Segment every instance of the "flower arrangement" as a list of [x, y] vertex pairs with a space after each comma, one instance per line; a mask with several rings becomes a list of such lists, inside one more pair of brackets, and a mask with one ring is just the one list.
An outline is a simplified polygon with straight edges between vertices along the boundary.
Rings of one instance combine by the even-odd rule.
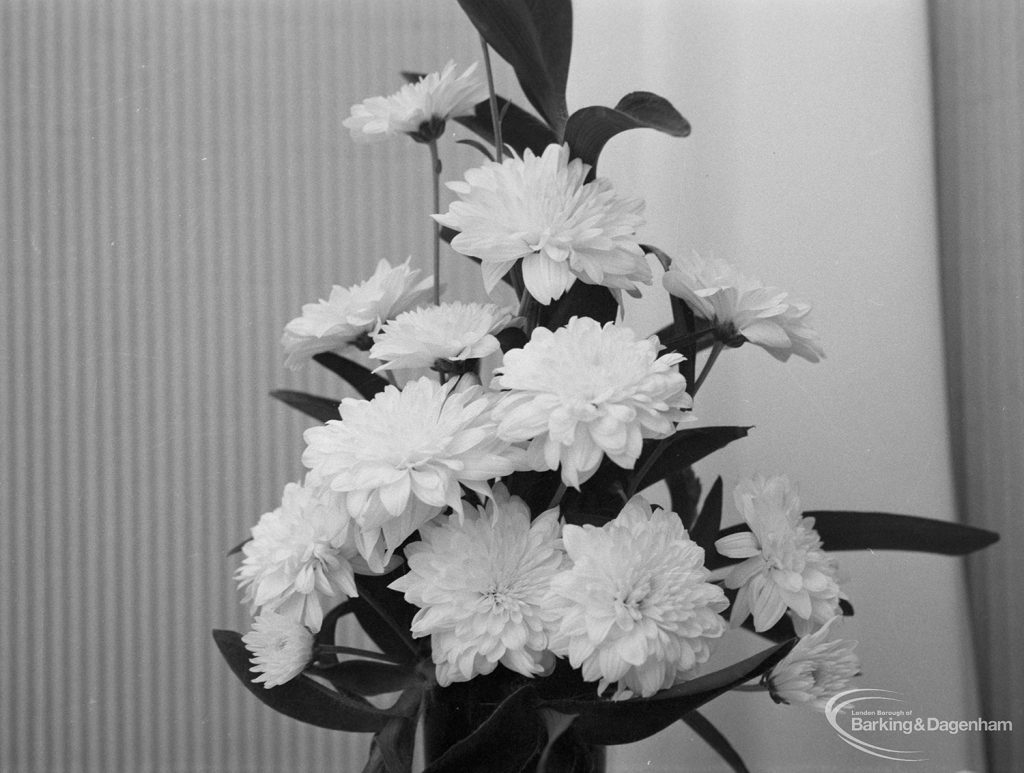
[[[963, 554], [992, 543], [995, 534], [954, 524], [894, 514], [802, 510], [795, 488], [784, 475], [741, 481], [731, 497], [743, 524], [723, 529], [724, 489], [721, 477], [703, 494], [691, 465], [748, 434], [747, 427], [696, 424], [697, 394], [722, 351], [751, 343], [783, 361], [794, 355], [816, 363], [825, 353], [808, 319], [811, 307], [716, 260], [672, 255], [640, 241], [644, 202], [622, 196], [596, 170], [603, 145], [618, 133], [641, 126], [685, 138], [691, 127], [669, 102], [649, 92], [631, 92], [614, 107], [588, 107], [569, 114], [564, 95], [572, 33], [570, 0], [458, 0], [482, 37], [485, 79], [450, 62], [437, 74], [415, 75], [393, 96], [371, 98], [354, 107], [345, 124], [358, 142], [406, 135], [429, 149], [433, 179], [433, 276], [406, 262], [381, 260], [372, 276], [350, 288], [337, 286], [284, 327], [285, 365], [298, 369], [313, 359], [361, 394], [339, 400], [283, 390], [273, 395], [321, 422], [305, 432], [304, 480], [286, 484], [280, 505], [254, 525], [235, 576], [255, 619], [249, 634], [215, 631], [216, 642], [237, 676], [264, 703], [296, 719], [326, 728], [375, 734], [366, 771], [411, 771], [417, 726], [423, 721], [427, 771], [492, 771], [499, 751], [505, 770], [602, 771], [604, 746], [641, 740], [682, 719], [736, 770], [746, 769], [727, 739], [698, 710], [727, 690], [759, 688], [777, 703], [820, 709], [861, 670], [853, 646], [834, 631], [854, 608], [842, 589], [835, 552], [871, 548]], [[441, 243], [478, 263], [488, 293], [504, 282], [514, 291], [519, 307], [442, 300]], [[620, 322], [621, 297], [659, 280], [672, 301], [673, 323], [645, 338]], [[452, 121], [475, 133], [483, 162], [447, 186], [456, 198], [441, 212], [439, 145]], [[495, 94], [489, 73], [491, 49], [511, 64], [537, 116]], [[765, 640], [764, 649], [740, 662], [717, 662], [716, 643], [741, 627]], [[337, 641], [337, 622], [353, 615], [378, 649], [368, 650]], [[669, 507], [652, 504], [649, 488], [667, 486]]]

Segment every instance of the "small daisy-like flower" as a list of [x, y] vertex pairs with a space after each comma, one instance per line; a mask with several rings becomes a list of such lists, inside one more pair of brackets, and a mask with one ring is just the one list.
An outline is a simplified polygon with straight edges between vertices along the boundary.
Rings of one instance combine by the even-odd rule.
[[830, 629], [837, 617], [831, 619], [814, 633], [800, 639], [790, 652], [762, 679], [776, 703], [804, 705], [823, 711], [829, 699], [846, 688], [850, 679], [860, 675], [860, 663], [853, 651], [858, 642], [850, 640], [837, 640], [825, 641]]
[[263, 515], [251, 530], [252, 538], [241, 547], [245, 557], [234, 577], [245, 592], [243, 603], [250, 603], [252, 610], [272, 611], [317, 631], [322, 623], [325, 604], [333, 605], [357, 595], [351, 559], [356, 556], [356, 549], [350, 538], [350, 520], [341, 497], [331, 491], [290, 482], [284, 489], [281, 507]]
[[488, 292], [521, 258], [524, 283], [531, 295], [544, 305], [563, 295], [577, 279], [586, 283], [633, 291], [638, 283], [650, 284], [652, 274], [634, 232], [642, 225], [642, 200], [619, 197], [605, 178], [584, 182], [590, 167], [578, 159], [569, 160], [569, 146], [549, 145], [539, 158], [528, 149], [522, 158], [512, 157], [502, 163], [490, 162], [466, 172], [464, 180], [447, 184], [461, 199], [451, 204], [448, 213], [434, 215], [435, 221], [461, 232], [450, 242], [454, 251], [481, 259], [485, 286]]
[[641, 452], [644, 438], [662, 438], [671, 435], [692, 404], [684, 378], [675, 366], [683, 359], [678, 353], [659, 356], [657, 338], [638, 339], [632, 329], [609, 322], [603, 325], [588, 317], [573, 317], [566, 326], [555, 331], [537, 327], [525, 347], [507, 352], [491, 386], [508, 391], [498, 401], [494, 411], [500, 437], [515, 442], [528, 441], [527, 460], [533, 470], [560, 469], [564, 483], [577, 488], [597, 470], [604, 454], [622, 468], [632, 468]]
[[300, 674], [312, 662], [314, 635], [309, 629], [293, 619], [273, 612], [265, 611], [254, 619], [252, 630], [241, 638], [253, 657], [250, 662], [254, 664], [250, 670], [260, 675], [251, 680], [256, 683], [263, 683], [265, 688], [271, 688], [288, 682]]
[[440, 73], [430, 73], [415, 83], [407, 84], [389, 97], [373, 97], [351, 107], [350, 116], [342, 124], [349, 129], [353, 140], [364, 142], [377, 142], [401, 133], [407, 134], [419, 142], [430, 142], [442, 136], [446, 122], [449, 118], [472, 114], [476, 103], [487, 97], [486, 86], [475, 74], [476, 63], [457, 76], [455, 72], [456, 64], [450, 60]]
[[563, 527], [563, 545], [573, 566], [554, 577], [548, 604], [560, 621], [549, 647], [558, 655], [567, 655], [573, 668], [581, 668], [585, 681], [597, 681], [600, 694], [610, 685], [617, 684], [614, 698], [647, 697], [674, 684], [710, 657], [711, 643], [723, 634], [727, 626], [719, 613], [729, 605], [722, 589], [708, 582], [709, 573], [704, 566], [704, 551], [689, 538], [677, 514], [661, 510], [654, 512], [644, 498], [636, 496], [626, 504], [617, 518], [602, 527], [567, 525]]
[[286, 356], [285, 365], [293, 370], [299, 368], [315, 355], [324, 352], [339, 352], [349, 345], [369, 338], [384, 322], [428, 299], [432, 291], [433, 276], [419, 281], [421, 271], [410, 267], [411, 258], [393, 268], [387, 260], [381, 260], [370, 279], [350, 287], [333, 286], [328, 299], [304, 305], [301, 316], [292, 320], [286, 325], [282, 341]]
[[794, 625], [799, 635], [809, 633], [839, 613], [840, 590], [837, 581], [837, 563], [822, 548], [822, 542], [814, 527], [814, 518], [802, 518], [799, 499], [786, 476], [758, 477], [741, 482], [734, 491], [735, 503], [751, 530], [722, 537], [714, 543], [717, 551], [725, 557], [745, 560], [732, 568], [725, 580], [726, 586], [738, 590], [731, 614], [731, 623], [739, 625], [753, 612], [755, 631], [766, 631], [776, 624], [788, 610], [792, 611]]
[[498, 664], [531, 678], [552, 668], [555, 659], [547, 649], [548, 635], [556, 620], [544, 604], [550, 581], [563, 564], [557, 509], [547, 511], [531, 522], [529, 508], [519, 497], [509, 497], [503, 486], [497, 486], [487, 507], [468, 511], [461, 521], [453, 516], [422, 527], [421, 540], [404, 548], [410, 572], [388, 586], [405, 594], [406, 600], [421, 608], [414, 617], [411, 630], [415, 637], [431, 635], [431, 647], [438, 683], [444, 686], [492, 672]]
[[377, 572], [377, 544], [383, 540], [386, 559], [414, 531], [439, 513], [446, 505], [462, 515], [462, 485], [484, 497], [491, 496], [487, 480], [506, 475], [521, 467], [521, 452], [497, 436], [491, 415], [493, 400], [479, 385], [461, 392], [426, 377], [408, 383], [402, 390], [390, 385], [370, 401], [347, 398], [339, 405], [340, 419], [305, 431], [307, 447], [301, 459], [320, 483], [344, 495], [346, 508], [360, 528], [357, 540], [360, 552]]
[[386, 323], [375, 338], [368, 356], [385, 362], [377, 371], [396, 368], [432, 367], [438, 360], [454, 362], [483, 358], [499, 350], [499, 343], [495, 335], [511, 323], [512, 313], [493, 304], [453, 302], [408, 311]]
[[743, 275], [723, 260], [705, 259], [695, 254], [690, 257], [674, 258], [670, 267], [663, 277], [663, 285], [669, 293], [684, 300], [696, 315], [711, 322], [722, 340], [735, 346], [748, 341], [763, 348], [779, 360], [785, 361], [794, 354], [815, 363], [824, 356], [818, 334], [805, 323], [811, 308], [809, 304], [791, 300], [785, 291], [763, 285], [760, 281]]

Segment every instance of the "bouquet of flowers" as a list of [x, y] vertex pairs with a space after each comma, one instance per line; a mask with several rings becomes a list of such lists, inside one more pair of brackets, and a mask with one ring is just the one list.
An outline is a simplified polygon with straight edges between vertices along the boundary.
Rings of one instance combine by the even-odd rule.
[[[716, 260], [670, 255], [639, 240], [643, 202], [620, 194], [596, 169], [604, 143], [622, 131], [643, 127], [685, 138], [691, 127], [668, 101], [647, 91], [628, 94], [613, 108], [592, 105], [569, 114], [564, 94], [573, 33], [570, 0], [458, 0], [481, 35], [484, 66], [415, 75], [397, 93], [356, 104], [345, 122], [357, 142], [405, 135], [428, 148], [433, 180], [433, 277], [406, 262], [381, 261], [371, 277], [304, 308], [284, 329], [285, 364], [296, 369], [312, 360], [336, 374], [362, 397], [338, 400], [285, 390], [273, 395], [321, 422], [305, 432], [305, 479], [285, 485], [280, 506], [258, 519], [235, 576], [254, 617], [251, 632], [215, 631], [218, 647], [242, 682], [271, 708], [319, 727], [375, 734], [366, 771], [409, 772], [421, 719], [428, 771], [602, 771], [604, 746], [641, 740], [682, 719], [736, 770], [746, 769], [727, 739], [698, 710], [725, 691], [758, 687], [778, 703], [821, 708], [860, 671], [854, 643], [837, 637], [838, 620], [854, 610], [841, 588], [835, 551], [871, 548], [963, 554], [990, 544], [996, 535], [954, 524], [885, 513], [802, 512], [795, 488], [784, 475], [743, 480], [727, 498], [720, 477], [705, 492], [691, 465], [747, 434], [748, 427], [706, 425], [695, 420], [695, 400], [717, 358], [726, 350], [752, 343], [782, 361], [794, 355], [815, 362], [824, 355], [805, 304]], [[441, 243], [478, 264], [488, 294], [507, 284], [518, 306], [442, 300]], [[644, 338], [621, 323], [621, 297], [658, 282], [671, 297], [673, 323]], [[447, 186], [455, 196], [445, 212], [441, 209], [439, 145], [453, 121], [477, 136], [458, 140], [481, 152], [481, 164]], [[536, 115], [495, 94], [488, 57], [491, 49], [510, 63]], [[739, 627], [764, 638], [765, 648], [740, 662], [716, 662], [715, 644]], [[337, 639], [339, 619], [353, 615], [378, 649], [357, 648]], [[720, 526], [727, 500], [745, 521], [738, 527]], [[669, 506], [653, 505], [649, 490], [660, 483]]]

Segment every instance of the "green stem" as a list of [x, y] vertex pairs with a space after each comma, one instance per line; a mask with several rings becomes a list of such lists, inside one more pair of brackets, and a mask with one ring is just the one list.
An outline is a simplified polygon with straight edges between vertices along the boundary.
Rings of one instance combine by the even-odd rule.
[[[438, 151], [437, 142], [435, 138], [428, 143], [430, 153], [433, 190], [433, 212], [440, 215], [440, 178], [442, 167]], [[433, 299], [435, 305], [440, 305], [440, 248], [441, 242], [440, 225], [437, 221], [433, 220], [434, 243], [433, 248], [433, 266], [434, 272]]]
[[712, 367], [723, 349], [725, 345], [721, 340], [716, 340], [708, 357], [695, 383], [691, 392], [691, 396], [695, 396], [707, 377]]
[[402, 662], [384, 654], [358, 648], [339, 645], [318, 645], [314, 648], [316, 653], [333, 654], [344, 654], [351, 655], [363, 658], [376, 660], [397, 665], [406, 665]]
[[480, 38], [482, 49], [489, 95], [489, 100], [495, 146], [495, 161], [500, 164], [503, 160], [503, 144], [498, 106], [493, 77], [488, 44], [481, 33]]
[[753, 693], [762, 693], [767, 691], [767, 687], [760, 684], [744, 684], [732, 688], [733, 691]]

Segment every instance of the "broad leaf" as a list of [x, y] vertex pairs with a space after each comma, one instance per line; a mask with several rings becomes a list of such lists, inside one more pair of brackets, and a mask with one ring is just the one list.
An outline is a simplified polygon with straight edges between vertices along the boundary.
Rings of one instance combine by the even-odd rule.
[[693, 526], [689, 531], [690, 538], [705, 551], [705, 556], [714, 550], [714, 543], [719, 533], [721, 525], [723, 498], [723, 485], [722, 478], [718, 477], [706, 497], [700, 512]]
[[726, 762], [735, 773], [750, 773], [748, 769], [740, 756], [721, 732], [705, 717], [696, 710], [683, 716], [682, 721], [686, 724], [717, 752], [722, 759]]
[[519, 773], [527, 762], [539, 752], [544, 735], [543, 727], [537, 712], [537, 695], [532, 685], [525, 685], [514, 692], [502, 702], [486, 720], [471, 735], [455, 744], [427, 767], [424, 773]]
[[525, 95], [560, 138], [568, 114], [565, 95], [572, 41], [572, 0], [459, 0], [459, 4], [488, 44], [513, 67]]
[[375, 696], [405, 690], [419, 679], [411, 668], [373, 660], [349, 659], [333, 665], [314, 669], [312, 673], [322, 677], [339, 689], [364, 696]]
[[632, 92], [621, 99], [615, 108], [600, 106], [587, 107], [577, 111], [570, 116], [565, 127], [565, 140], [569, 145], [573, 157], [579, 158], [591, 167], [588, 179], [594, 178], [600, 153], [609, 139], [626, 130], [641, 128], [654, 129], [676, 137], [684, 137], [689, 135], [691, 128], [689, 124], [667, 100], [651, 92]]
[[424, 692], [421, 687], [407, 689], [400, 697], [392, 709], [401, 716], [392, 717], [387, 723], [375, 736], [371, 745], [370, 757], [363, 773], [411, 773], [414, 753], [416, 730]]
[[405, 663], [415, 664], [423, 654], [411, 636], [410, 629], [415, 609], [405, 601], [401, 593], [386, 587], [406, 570], [404, 566], [384, 576], [356, 574], [355, 579], [360, 596], [348, 600], [345, 604], [351, 604], [358, 621], [363, 629], [384, 653]]
[[619, 307], [618, 302], [610, 291], [602, 286], [588, 284], [577, 280], [563, 296], [550, 304], [540, 307], [539, 324], [549, 329], [554, 330], [567, 324], [572, 317], [591, 317], [602, 324], [615, 320]]
[[268, 689], [252, 681], [250, 655], [238, 632], [216, 629], [213, 633], [216, 644], [232, 670], [250, 692], [271, 708], [294, 719], [323, 728], [353, 732], [375, 732], [382, 728], [392, 715], [391, 711], [378, 709], [360, 697], [336, 692], [305, 675], [300, 675], [282, 685]]
[[794, 642], [788, 642], [770, 648], [724, 669], [680, 684], [660, 692], [649, 698], [636, 698], [622, 701], [600, 700], [569, 700], [553, 701], [544, 705], [562, 713], [578, 715], [573, 727], [578, 736], [585, 742], [604, 745], [631, 743], [648, 738], [699, 707], [737, 686], [762, 675], [784, 657]]
[[689, 531], [697, 520], [701, 489], [701, 483], [691, 467], [684, 467], [668, 471], [664, 479], [669, 495], [670, 509], [678, 515], [682, 521], [685, 528]]
[[325, 422], [339, 418], [338, 408], [341, 401], [292, 390], [275, 390], [269, 393], [274, 398], [299, 411], [321, 422]]
[[323, 352], [312, 357], [315, 361], [337, 375], [356, 390], [364, 398], [369, 400], [382, 391], [388, 384], [387, 380], [373, 373], [365, 367], [332, 352]]
[[728, 426], [716, 426], [681, 429], [669, 438], [661, 440], [647, 440], [635, 467], [637, 472], [631, 476], [632, 482], [629, 490], [633, 493], [639, 492], [663, 479], [670, 471], [692, 465], [715, 451], [748, 434], [750, 427]]
[[[546, 147], [558, 141], [553, 131], [545, 124], [533, 115], [509, 100], [499, 95], [497, 100], [503, 145], [508, 146], [521, 155], [528, 149], [540, 156]], [[474, 132], [492, 144], [496, 145], [489, 100], [485, 100], [474, 106], [474, 115], [455, 118], [455, 121]]]

